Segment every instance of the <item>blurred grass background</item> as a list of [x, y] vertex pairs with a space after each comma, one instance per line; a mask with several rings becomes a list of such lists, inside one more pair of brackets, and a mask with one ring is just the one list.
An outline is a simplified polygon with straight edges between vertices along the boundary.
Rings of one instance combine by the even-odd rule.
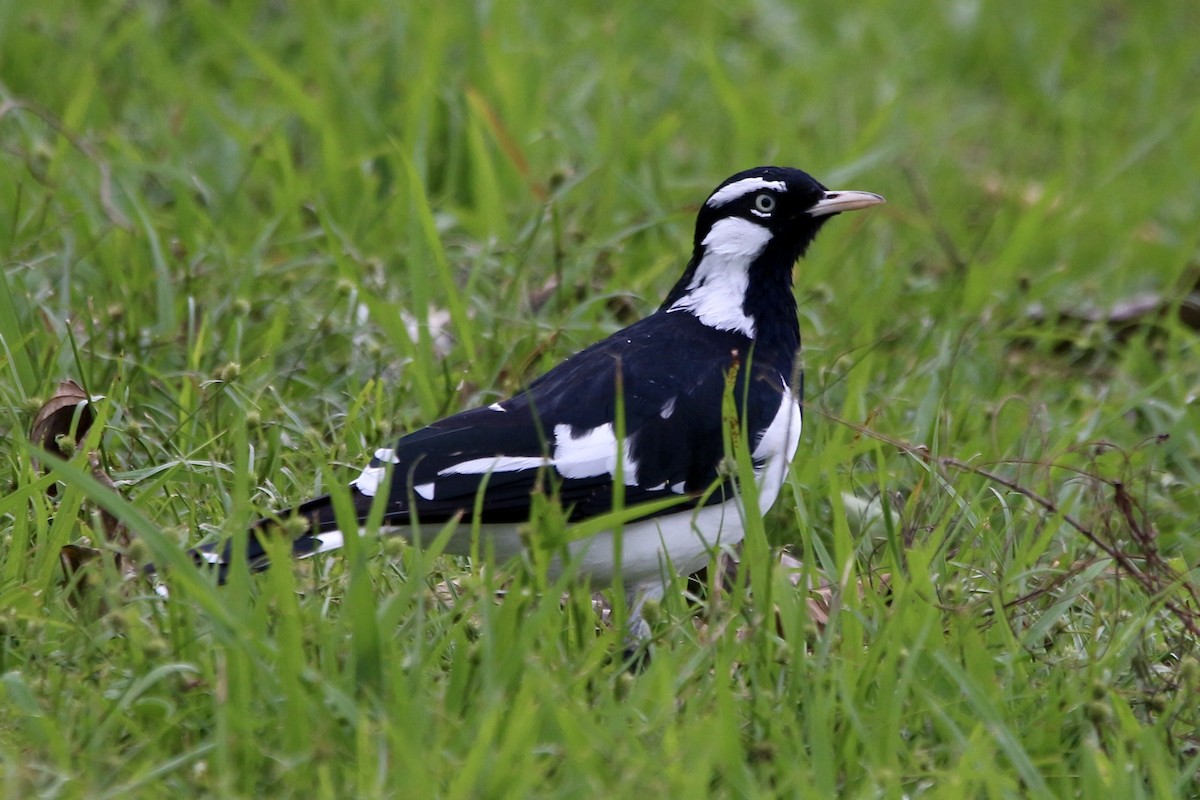
[[[575, 3], [166, 2], [0, 3], [0, 448], [8, 493], [0, 502], [0, 778], [5, 796], [591, 796], [1194, 796], [1200, 756], [1195, 698], [1200, 682], [1191, 586], [1200, 557], [1200, 371], [1195, 330], [1180, 320], [1196, 278], [1200, 191], [1195, 10], [1190, 2], [958, 3]], [[696, 206], [727, 174], [766, 162], [805, 168], [831, 187], [881, 192], [889, 205], [831, 223], [796, 273], [809, 381], [802, 452], [766, 531], [803, 558], [805, 581], [832, 583], [827, 621], [778, 575], [776, 625], [761, 592], [691, 607], [668, 597], [650, 670], [632, 678], [607, 663], [619, 636], [601, 632], [581, 591], [563, 608], [535, 574], [516, 570], [506, 602], [491, 602], [501, 577], [387, 544], [219, 589], [190, 580], [162, 604], [142, 584], [121, 582], [110, 553], [70, 579], [56, 563], [63, 544], [101, 539], [86, 475], [68, 471], [58, 499], [46, 498], [21, 439], [59, 378], [74, 377], [101, 400], [102, 462], [119, 484], [138, 556], [238, 529], [255, 516], [344, 483], [381, 441], [452, 411], [497, 399], [581, 347], [654, 308], [687, 261]], [[1078, 528], [1164, 582], [1151, 592]], [[1110, 310], [1148, 293], [1156, 310], [1116, 324]], [[1022, 491], [938, 459], [983, 467]], [[443, 577], [461, 578], [447, 604]]]

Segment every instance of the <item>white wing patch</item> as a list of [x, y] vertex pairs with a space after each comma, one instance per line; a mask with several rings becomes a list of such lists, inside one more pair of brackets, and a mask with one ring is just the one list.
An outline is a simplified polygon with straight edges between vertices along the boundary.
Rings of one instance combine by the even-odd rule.
[[706, 202], [707, 207], [715, 208], [727, 204], [756, 191], [767, 189], [785, 193], [787, 188], [785, 182], [768, 180], [760, 177], [745, 178], [722, 187], [713, 193]]
[[488, 409], [495, 412], [505, 412], [507, 411], [500, 402], [495, 402], [488, 406]]
[[520, 456], [507, 456], [500, 455], [496, 456], [471, 459], [440, 470], [437, 476], [458, 475], [479, 475], [493, 473], [512, 472], [538, 468], [551, 462], [547, 459], [542, 457]]
[[314, 555], [340, 549], [344, 546], [344, 538], [340, 530], [333, 530], [312, 535], [319, 543], [315, 549], [308, 555]]
[[[580, 432], [566, 424], [556, 425], [554, 431], [554, 452], [551, 458], [539, 456], [508, 456], [500, 455], [469, 459], [439, 470], [436, 476], [473, 475], [525, 471], [552, 465], [565, 479], [582, 479], [616, 474], [617, 443], [613, 424], [608, 423]], [[386, 466], [367, 466], [352, 484], [365, 496], [374, 497], [386, 475]], [[638, 464], [631, 456], [632, 444], [627, 437], [623, 447], [621, 468], [624, 485], [638, 485]], [[436, 481], [413, 485], [414, 493], [426, 500], [433, 500], [436, 495]], [[375, 457], [379, 461], [398, 462], [392, 450], [378, 450]], [[669, 416], [674, 404], [672, 399], [662, 410], [664, 417]]]
[[[374, 497], [386, 476], [386, 467], [369, 465], [362, 472], [351, 484], [367, 497]], [[374, 459], [382, 464], [399, 464], [399, 459], [396, 455], [394, 450], [389, 448], [381, 448], [374, 451]]]
[[368, 497], [374, 497], [378, 491], [380, 486], [386, 475], [386, 469], [382, 466], [367, 466], [355, 480], [351, 482], [351, 485], [357, 488], [359, 492]]
[[400, 460], [396, 455], [394, 450], [389, 448], [384, 449], [377, 449], [374, 454], [374, 458], [380, 462], [398, 464]]
[[[570, 425], [562, 424], [556, 425], [554, 430], [555, 442], [553, 464], [563, 477], [576, 479], [593, 477], [606, 474], [615, 475], [616, 467], [617, 444], [613, 424], [608, 423], [578, 434]], [[637, 485], [637, 464], [631, 457], [631, 443], [627, 437], [622, 448], [622, 465], [623, 481], [625, 485]]]
[[751, 338], [755, 336], [755, 322], [752, 316], [746, 315], [743, 308], [749, 280], [748, 276], [749, 266], [772, 239], [769, 228], [741, 218], [727, 218], [716, 222], [702, 242], [705, 252], [684, 294], [667, 311], [690, 311], [704, 324], [715, 329], [737, 331]]

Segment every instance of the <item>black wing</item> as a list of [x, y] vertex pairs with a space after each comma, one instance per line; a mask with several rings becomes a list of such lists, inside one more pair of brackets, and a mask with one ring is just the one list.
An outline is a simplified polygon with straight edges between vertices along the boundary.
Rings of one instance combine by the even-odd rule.
[[[723, 455], [722, 404], [729, 369], [746, 361], [751, 341], [740, 334], [707, 328], [690, 315], [659, 312], [580, 352], [538, 379], [525, 391], [503, 402], [454, 415], [401, 438], [393, 448], [381, 451], [355, 483], [355, 501], [364, 517], [377, 493], [388, 492], [384, 521], [394, 525], [407, 525], [414, 515], [423, 522], [438, 523], [463, 512], [469, 517], [482, 490], [480, 523], [522, 522], [529, 518], [532, 492], [539, 489], [558, 498], [572, 520], [585, 519], [612, 509], [616, 474], [622, 473], [626, 506], [667, 498], [682, 498], [672, 511], [728, 498], [724, 491], [708, 492], [717, 479]], [[772, 382], [772, 391], [749, 392], [750, 431], [764, 428], [778, 410], [783, 373], [776, 364], [752, 368], [754, 380]], [[617, 467], [616, 417], [618, 384], [624, 400], [624, 441], [621, 468]], [[319, 519], [318, 528], [333, 527], [333, 520]], [[739, 405], [746, 392], [738, 391]]]

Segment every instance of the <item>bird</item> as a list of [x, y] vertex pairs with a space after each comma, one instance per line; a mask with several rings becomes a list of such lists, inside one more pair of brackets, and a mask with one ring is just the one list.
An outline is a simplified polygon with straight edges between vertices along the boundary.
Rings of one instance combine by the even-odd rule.
[[[792, 270], [828, 219], [885, 202], [871, 192], [830, 190], [799, 168], [764, 166], [736, 173], [719, 184], [698, 209], [690, 261], [655, 312], [572, 355], [510, 397], [440, 419], [378, 449], [348, 488], [359, 526], [381, 504], [380, 533], [411, 536], [415, 523], [431, 531], [458, 520], [444, 552], [461, 556], [485, 551], [499, 564], [519, 555], [536, 532], [528, 530], [536, 495], [555, 499], [568, 524], [578, 524], [621, 508], [629, 510], [620, 526], [569, 541], [550, 567], [552, 576], [570, 565], [597, 590], [619, 581], [629, 601], [626, 640], [633, 646], [649, 641], [650, 631], [641, 613], [645, 602], [661, 598], [672, 577], [700, 571], [717, 548], [736, 544], [744, 538], [744, 514], [766, 514], [778, 497], [800, 442], [804, 375], [798, 364], [801, 342]], [[245, 557], [252, 569], [266, 569], [267, 555], [261, 540], [280, 520], [299, 518], [305, 531], [293, 540], [292, 554], [301, 559], [341, 548], [346, 538], [325, 495], [255, 523]], [[723, 404], [730, 395], [748, 446], [757, 488], [757, 506], [746, 509], [726, 452], [728, 421]], [[191, 550], [195, 562], [217, 568], [221, 582], [233, 561], [232, 539]]]

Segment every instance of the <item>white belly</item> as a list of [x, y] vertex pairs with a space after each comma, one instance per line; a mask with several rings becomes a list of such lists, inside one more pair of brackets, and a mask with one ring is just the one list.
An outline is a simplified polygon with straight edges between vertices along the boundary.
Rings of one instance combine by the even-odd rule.
[[[706, 565], [710, 554], [718, 545], [734, 545], [745, 537], [739, 501], [732, 501], [627, 523], [620, 534], [623, 584], [631, 586], [660, 582], [665, 574], [692, 574]], [[577, 564], [581, 576], [587, 576], [596, 589], [612, 584], [616, 568], [616, 533], [605, 531], [587, 538], [569, 542], [567, 546], [571, 561]], [[520, 532], [524, 526], [509, 524], [480, 525], [478, 554], [491, 556], [498, 564], [516, 557], [523, 551], [527, 540]], [[467, 556], [472, 552], [471, 525], [463, 523], [451, 537], [445, 552], [452, 555]], [[558, 577], [565, 566], [557, 554], [551, 564], [551, 577]], [[409, 528], [394, 528], [384, 532], [410, 537]]]
[[[704, 567], [715, 548], [737, 544], [745, 537], [740, 499], [733, 499], [723, 503], [632, 522], [623, 527], [620, 540], [622, 582], [629, 588], [657, 584], [670, 573], [688, 575]], [[605, 531], [588, 538], [569, 542], [567, 546], [571, 559], [597, 589], [612, 584], [616, 569], [616, 533]], [[502, 563], [516, 557], [524, 550], [526, 538], [521, 535], [521, 524], [483, 524], [479, 529], [478, 553]], [[473, 549], [471, 525], [462, 522], [451, 536], [445, 551], [449, 555], [470, 556]], [[321, 543], [309, 556], [343, 547], [341, 531], [328, 531], [315, 535]], [[411, 527], [382, 527], [381, 533], [412, 538]], [[564, 566], [560, 557], [556, 555], [551, 565], [552, 578], [561, 575]], [[422, 530], [426, 543], [439, 533], [434, 525]]]

